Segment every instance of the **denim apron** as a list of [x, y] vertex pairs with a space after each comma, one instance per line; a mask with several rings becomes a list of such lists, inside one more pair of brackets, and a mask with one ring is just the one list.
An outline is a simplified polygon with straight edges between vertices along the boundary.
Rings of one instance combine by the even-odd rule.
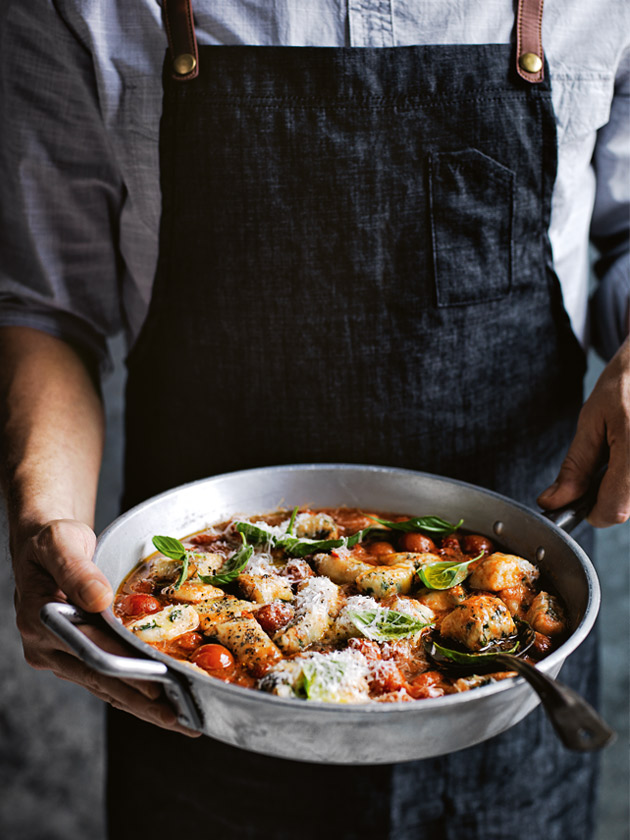
[[[556, 135], [548, 76], [532, 85], [514, 70], [514, 45], [381, 48], [200, 47], [197, 74], [184, 83], [173, 79], [167, 59], [160, 139], [162, 207], [159, 262], [148, 318], [128, 360], [126, 506], [183, 482], [231, 470], [274, 464], [325, 461], [392, 465], [438, 473], [489, 487], [528, 504], [553, 479], [572, 434], [581, 402], [584, 359], [563, 307], [547, 233], [556, 167]], [[110, 718], [109, 808], [111, 837], [170, 836], [186, 831], [227, 840], [335, 837], [344, 840], [428, 838], [587, 838], [590, 832], [594, 761], [563, 750], [538, 710], [512, 730], [477, 747], [432, 760], [371, 767], [323, 766], [262, 757], [204, 738], [192, 741], [112, 711]], [[586, 644], [571, 662], [580, 691], [595, 687]]]

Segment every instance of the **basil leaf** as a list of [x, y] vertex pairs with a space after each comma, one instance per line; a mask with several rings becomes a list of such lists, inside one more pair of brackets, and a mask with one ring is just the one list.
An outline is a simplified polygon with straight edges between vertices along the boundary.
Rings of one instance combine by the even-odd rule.
[[421, 580], [427, 588], [435, 590], [443, 590], [451, 588], [459, 584], [468, 576], [469, 572], [468, 566], [482, 557], [484, 552], [482, 551], [479, 555], [464, 562], [448, 561], [438, 562], [429, 564], [420, 568], [417, 573]]
[[378, 608], [367, 610], [348, 610], [348, 615], [355, 626], [366, 638], [377, 641], [388, 641], [406, 638], [434, 624], [424, 622], [409, 615], [385, 608]]
[[296, 517], [298, 512], [298, 507], [296, 506], [293, 510], [287, 529], [285, 534], [292, 535]]
[[383, 530], [381, 525], [370, 526], [346, 538], [323, 540], [315, 540], [295, 537], [292, 533], [298, 508], [295, 508], [285, 534], [277, 536], [264, 527], [243, 521], [235, 522], [235, 529], [240, 533], [246, 536], [252, 544], [270, 544], [274, 547], [281, 548], [291, 557], [301, 558], [316, 552], [323, 552], [344, 546], [350, 548], [363, 540], [366, 535], [373, 531]]
[[369, 526], [346, 538], [345, 543], [346, 547], [350, 548], [363, 540], [366, 536], [374, 531], [383, 531], [382, 527], [378, 526]]
[[188, 571], [188, 564], [189, 554], [187, 550], [181, 542], [175, 538], [157, 535], [151, 539], [156, 549], [169, 558], [177, 561], [181, 559], [182, 565], [179, 577], [173, 588], [175, 590], [179, 589], [187, 577]]
[[167, 557], [174, 560], [183, 560], [186, 555], [186, 549], [184, 546], [178, 539], [166, 536], [154, 536], [152, 539], [153, 544], [158, 551]]
[[200, 580], [205, 583], [215, 586], [223, 586], [235, 580], [245, 567], [253, 553], [253, 546], [247, 544], [243, 535], [244, 545], [232, 557], [227, 560], [218, 574], [209, 576], [199, 575]]
[[328, 540], [314, 540], [306, 538], [299, 538], [286, 534], [275, 539], [275, 546], [283, 549], [289, 556], [298, 558], [303, 557], [316, 552], [326, 551], [343, 546], [346, 542], [343, 538]]
[[395, 522], [381, 519], [376, 517], [370, 517], [380, 524], [394, 530], [405, 532], [411, 532], [422, 531], [442, 535], [446, 535], [455, 531], [462, 525], [464, 520], [462, 518], [456, 525], [436, 516], [427, 516], [425, 517], [417, 517], [399, 522]]
[[445, 647], [432, 638], [430, 645], [434, 652], [429, 649], [429, 655], [436, 657], [436, 663], [442, 657], [450, 661], [462, 665], [473, 666], [480, 666], [485, 663], [491, 662], [498, 652], [515, 654], [519, 648], [519, 640], [506, 639], [505, 647], [491, 652], [468, 653]]
[[307, 699], [323, 702], [334, 702], [337, 698], [337, 690], [345, 673], [344, 664], [338, 661], [322, 658], [311, 660], [305, 663], [302, 668], [303, 686]]
[[250, 543], [255, 545], [268, 543], [275, 544], [275, 536], [266, 528], [255, 524], [242, 521], [237, 521], [234, 526], [237, 531], [242, 535], [246, 536]]
[[174, 590], [178, 590], [187, 578], [188, 574], [188, 570], [189, 556], [187, 551], [183, 559], [180, 574], [177, 581], [174, 585]]
[[289, 533], [277, 536], [264, 528], [254, 524], [240, 521], [234, 524], [237, 531], [248, 538], [252, 544], [270, 543], [274, 547], [280, 548], [293, 557], [302, 557], [318, 551], [325, 551], [342, 546], [346, 542], [342, 538], [334, 540], [313, 540], [306, 538], [298, 538]]

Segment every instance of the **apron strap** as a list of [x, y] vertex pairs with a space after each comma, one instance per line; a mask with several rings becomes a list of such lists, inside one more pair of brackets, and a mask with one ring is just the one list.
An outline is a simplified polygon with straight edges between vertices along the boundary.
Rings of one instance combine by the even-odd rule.
[[198, 50], [191, 5], [191, 0], [164, 0], [163, 4], [165, 25], [168, 39], [172, 69], [172, 77], [179, 81], [186, 81], [196, 78], [198, 74]]
[[[164, 16], [172, 64], [172, 77], [180, 82], [196, 78], [198, 74], [198, 50], [191, 5], [191, 0], [164, 0]], [[518, 0], [516, 68], [518, 74], [527, 81], [533, 83], [541, 82], [544, 77], [544, 55], [542, 45], [542, 21], [544, 0]]]
[[516, 69], [519, 75], [528, 82], [535, 83], [541, 82], [544, 77], [544, 56], [542, 46], [542, 21], [544, 0], [519, 0], [517, 15], [517, 32]]

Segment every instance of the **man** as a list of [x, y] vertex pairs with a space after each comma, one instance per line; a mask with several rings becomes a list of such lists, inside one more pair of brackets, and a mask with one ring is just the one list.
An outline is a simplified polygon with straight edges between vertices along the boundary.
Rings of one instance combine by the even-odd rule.
[[[106, 362], [104, 338], [124, 325], [130, 340], [125, 505], [191, 478], [246, 466], [312, 459], [400, 464], [481, 483], [528, 503], [557, 476], [540, 504], [557, 508], [583, 493], [606, 448], [609, 464], [590, 522], [598, 527], [625, 521], [630, 513], [628, 438], [630, 349], [625, 318], [610, 318], [603, 336], [617, 351], [575, 424], [580, 403], [586, 316], [586, 244], [590, 222], [603, 252], [600, 311], [627, 280], [627, 196], [619, 193], [628, 158], [624, 122], [628, 99], [628, 44], [613, 1], [608, 14], [563, 3], [545, 11], [542, 33], [550, 86], [533, 5], [507, 3], [441, 4], [439, 16], [419, 3], [325, 4], [315, 13], [302, 7], [197, 3], [192, 37], [185, 4], [172, 4], [160, 149], [162, 209], [159, 237], [158, 129], [165, 30], [158, 4], [65, 2], [10, 5], [5, 19], [3, 124], [9, 129], [4, 147], [2, 367], [6, 483], [21, 632], [28, 661], [84, 685], [115, 707], [177, 732], [173, 713], [153, 687], [96, 676], [44, 632], [37, 619], [41, 604], [62, 594], [89, 611], [105, 609], [112, 597], [106, 582], [90, 561], [94, 545], [91, 527], [103, 432], [97, 369]], [[204, 741], [186, 742], [113, 715], [110, 722], [112, 837], [139, 829], [123, 817], [123, 785], [145, 783], [121, 745], [146, 738], [146, 755], [189, 754], [198, 762], [214, 757], [203, 784], [233, 806], [218, 818], [222, 836], [288, 837], [296, 824], [261, 806], [260, 779], [300, 778], [307, 793], [344, 787], [345, 806], [334, 817], [340, 837], [513, 836], [537, 820], [547, 836], [589, 836], [592, 766], [544, 745], [536, 716], [494, 743], [431, 763], [345, 771], [270, 761]], [[550, 794], [547, 809], [530, 800], [510, 817], [514, 794], [504, 782], [526, 748], [547, 757], [538, 777], [542, 795], [553, 779], [565, 812]], [[511, 806], [489, 813], [473, 805], [478, 777]], [[164, 801], [151, 809], [156, 826], [167, 832], [173, 809]], [[185, 803], [192, 826], [199, 824], [199, 794]], [[282, 807], [298, 815], [305, 799], [297, 796]], [[236, 820], [239, 796], [251, 806]]]

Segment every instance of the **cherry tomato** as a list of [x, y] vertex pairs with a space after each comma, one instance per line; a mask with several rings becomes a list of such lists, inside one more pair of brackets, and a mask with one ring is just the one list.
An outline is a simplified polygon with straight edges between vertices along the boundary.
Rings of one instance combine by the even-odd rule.
[[197, 536], [191, 537], [189, 541], [191, 544], [198, 545], [202, 546], [211, 544], [221, 539], [221, 535], [207, 534], [198, 534]]
[[[440, 548], [438, 552], [439, 554], [445, 562], [451, 562], [460, 563], [465, 561], [468, 557], [464, 556], [460, 550], [449, 547], [444, 548]], [[476, 564], [470, 564], [473, 566]]]
[[314, 577], [315, 574], [307, 562], [301, 559], [291, 558], [287, 563], [282, 573], [282, 575], [288, 579], [290, 583], [294, 584], [299, 583], [307, 578]]
[[273, 634], [286, 625], [294, 617], [294, 608], [287, 604], [269, 604], [264, 606], [256, 612], [255, 617], [258, 622], [264, 631], [269, 634]]
[[363, 654], [368, 661], [373, 661], [381, 659], [381, 651], [378, 644], [374, 641], [369, 640], [362, 638], [351, 638], [348, 643], [348, 647]]
[[175, 643], [181, 650], [188, 652], [193, 651], [200, 646], [203, 641], [203, 636], [196, 632], [190, 631], [176, 638]]
[[136, 616], [155, 613], [161, 609], [160, 602], [153, 596], [145, 594], [132, 594], [125, 596], [121, 604], [121, 611], [125, 614], [131, 616]]
[[381, 661], [371, 672], [369, 679], [369, 683], [370, 691], [374, 694], [382, 694], [397, 691], [405, 686], [405, 680], [401, 672], [397, 666], [393, 661]]
[[232, 653], [224, 646], [217, 644], [206, 644], [198, 648], [191, 658], [192, 662], [205, 670], [212, 675], [223, 679], [227, 679], [233, 674], [235, 663]]
[[404, 551], [422, 553], [436, 553], [436, 548], [435, 543], [426, 535], [419, 533], [406, 533], [401, 536], [399, 543], [400, 549]]
[[379, 557], [394, 553], [394, 549], [391, 543], [384, 541], [375, 541], [377, 542], [370, 543], [365, 546], [366, 549], [372, 556]]
[[553, 642], [550, 637], [535, 630], [535, 638], [532, 650], [533, 657], [539, 658], [547, 654], [553, 647]]
[[494, 547], [492, 542], [487, 537], [479, 535], [467, 535], [463, 537], [462, 544], [463, 550], [466, 554], [470, 554], [476, 556], [482, 552], [489, 554], [494, 553]]
[[142, 579], [133, 583], [129, 588], [135, 593], [151, 594], [153, 591], [153, 581], [146, 579]]
[[334, 511], [334, 518], [337, 525], [341, 527], [346, 534], [353, 534], [362, 529], [375, 525], [374, 520], [357, 509], [349, 509], [338, 509]]
[[455, 534], [452, 534], [447, 536], [443, 537], [441, 545], [442, 549], [449, 549], [461, 553], [461, 547], [459, 539]]
[[409, 694], [415, 699], [422, 699], [443, 696], [445, 691], [442, 675], [436, 671], [428, 671], [417, 676], [410, 680], [406, 687]]

